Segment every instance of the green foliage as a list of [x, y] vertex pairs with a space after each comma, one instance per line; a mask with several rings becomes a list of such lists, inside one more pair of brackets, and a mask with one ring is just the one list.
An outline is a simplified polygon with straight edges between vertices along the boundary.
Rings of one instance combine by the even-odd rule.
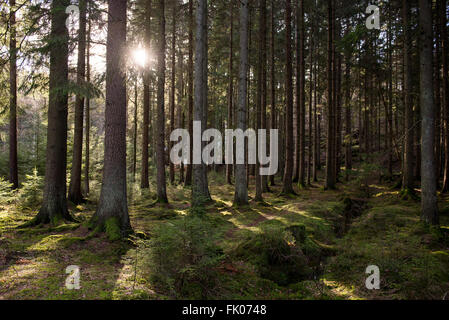
[[12, 202], [14, 199], [15, 193], [17, 193], [13, 190], [12, 189], [12, 184], [7, 181], [1, 177], [0, 178], [0, 204], [3, 204]]
[[19, 193], [18, 204], [22, 209], [34, 209], [42, 202], [42, 198], [44, 183], [43, 177], [38, 175], [37, 169], [34, 169], [31, 175], [26, 174], [26, 179], [23, 183]]
[[218, 273], [217, 269], [223, 257], [222, 249], [216, 244], [218, 237], [218, 230], [215, 223], [207, 217], [189, 216], [159, 225], [155, 230], [150, 241], [147, 261], [151, 279], [161, 291], [176, 298], [206, 299], [214, 296], [214, 290], [218, 283]]

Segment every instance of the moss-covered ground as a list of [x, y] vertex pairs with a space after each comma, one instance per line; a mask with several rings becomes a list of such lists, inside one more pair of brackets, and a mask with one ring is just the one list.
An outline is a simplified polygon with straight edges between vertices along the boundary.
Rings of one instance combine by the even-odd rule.
[[[232, 207], [233, 187], [225, 184], [222, 176], [211, 172], [210, 178], [211, 192], [214, 202], [204, 209], [216, 226], [218, 242], [225, 256], [218, 269], [219, 278], [212, 298], [237, 299], [438, 299], [449, 298], [449, 224], [449, 199], [440, 196], [441, 229], [433, 229], [420, 224], [420, 202], [401, 199], [399, 191], [385, 185], [371, 184], [372, 195], [368, 198], [361, 197], [354, 184], [339, 184], [337, 191], [324, 191], [320, 182], [307, 189], [297, 190], [298, 197], [279, 198], [280, 186], [271, 187], [272, 192], [264, 195], [265, 203], [252, 203], [246, 208]], [[22, 229], [15, 228], [34, 217], [35, 210], [19, 209], [13, 204], [0, 205], [0, 299], [172, 299], [171, 295], [158, 289], [150, 279], [144, 259], [147, 248], [141, 244], [142, 239], [150, 239], [157, 225], [169, 224], [189, 213], [190, 190], [179, 186], [168, 186], [170, 206], [155, 205], [151, 192], [143, 195], [136, 188], [130, 197], [129, 208], [132, 226], [137, 234], [128, 241], [112, 241], [101, 234], [92, 236], [85, 224], [95, 211], [94, 201], [70, 209], [81, 223], [49, 227]], [[306, 279], [292, 283], [281, 283], [262, 277], [249, 253], [245, 256], [236, 254], [246, 241], [269, 227], [284, 229], [292, 226], [304, 226], [308, 237], [324, 254], [319, 263], [319, 271]], [[365, 286], [365, 271], [368, 265], [376, 265], [380, 268], [381, 290], [367, 290]], [[65, 288], [66, 268], [71, 265], [79, 265], [81, 274], [81, 290], [69, 290]], [[348, 197], [363, 204], [363, 208], [348, 215], [345, 209]]]

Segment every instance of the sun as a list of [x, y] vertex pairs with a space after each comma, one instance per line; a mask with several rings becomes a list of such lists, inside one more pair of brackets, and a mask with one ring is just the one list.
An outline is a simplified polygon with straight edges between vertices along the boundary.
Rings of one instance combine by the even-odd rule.
[[148, 62], [148, 55], [147, 51], [144, 48], [140, 47], [138, 48], [133, 50], [132, 52], [132, 56], [135, 64], [142, 68], [146, 67], [146, 66]]

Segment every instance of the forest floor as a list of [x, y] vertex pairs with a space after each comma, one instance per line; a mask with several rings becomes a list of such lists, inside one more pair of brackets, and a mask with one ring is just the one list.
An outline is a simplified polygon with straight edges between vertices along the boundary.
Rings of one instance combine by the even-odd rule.
[[[214, 202], [205, 208], [217, 228], [218, 243], [227, 257], [220, 262], [218, 285], [207, 298], [220, 299], [449, 299], [449, 243], [447, 233], [449, 229], [449, 198], [440, 198], [441, 230], [430, 229], [420, 223], [420, 202], [411, 200], [407, 201], [399, 199], [399, 192], [386, 185], [370, 184], [370, 197], [361, 193], [355, 183], [339, 184], [337, 191], [324, 191], [319, 182], [307, 189], [299, 190], [296, 197], [279, 197], [280, 186], [272, 187], [272, 192], [264, 195], [265, 204], [251, 203], [250, 207], [239, 209], [232, 206], [234, 187], [226, 185], [221, 175], [210, 173], [210, 188]], [[127, 241], [113, 243], [103, 236], [88, 237], [89, 232], [83, 223], [21, 230], [15, 228], [34, 217], [35, 210], [17, 210], [13, 204], [0, 206], [0, 299], [174, 299], [173, 295], [161, 291], [152, 283], [145, 267], [145, 246]], [[297, 225], [305, 226], [307, 235], [324, 253], [313, 277], [287, 284], [262, 276], [251, 264], [251, 259], [232, 254], [252, 235], [260, 233], [267, 226], [283, 229]], [[172, 223], [188, 213], [191, 191], [180, 186], [168, 186], [170, 207], [151, 206], [151, 197], [135, 194], [130, 204], [130, 216], [134, 231], [145, 234], [150, 238], [157, 225]], [[80, 266], [81, 290], [69, 290], [65, 288], [66, 268], [71, 265]], [[365, 271], [370, 264], [380, 267], [381, 289], [377, 290], [366, 290], [365, 281], [368, 276]], [[81, 221], [87, 221], [94, 212], [95, 204], [89, 203], [71, 208], [72, 213]]]

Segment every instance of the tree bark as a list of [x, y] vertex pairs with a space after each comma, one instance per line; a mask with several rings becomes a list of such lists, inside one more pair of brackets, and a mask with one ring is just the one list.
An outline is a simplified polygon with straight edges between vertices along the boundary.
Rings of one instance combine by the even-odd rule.
[[[237, 121], [236, 128], [246, 131], [247, 123], [247, 104], [248, 74], [248, 18], [249, 14], [248, 5], [248, 0], [241, 0], [240, 17], [240, 54], [239, 77], [239, 84], [238, 101], [236, 119]], [[247, 173], [246, 164], [235, 164], [235, 192], [234, 203], [239, 206], [248, 204], [248, 196]]]
[[333, 29], [334, 25], [333, 20], [333, 0], [328, 0], [328, 48], [327, 71], [328, 84], [327, 111], [328, 114], [327, 127], [326, 172], [325, 189], [335, 189], [335, 181], [333, 161], [335, 146], [335, 140], [333, 136], [334, 130], [335, 121], [334, 108], [333, 109], [334, 101], [334, 96], [333, 92], [334, 84], [333, 74], [334, 76], [333, 67]]
[[[190, 145], [193, 146], [193, 98], [194, 92], [193, 59], [193, 30], [194, 26], [193, 7], [193, 0], [189, 0], [189, 51], [188, 74], [188, 121], [190, 140]], [[191, 164], [187, 164], [186, 172], [185, 185], [187, 186], [191, 186], [192, 182], [193, 168]], [[191, 147], [190, 159], [193, 160], [193, 148]]]
[[128, 211], [127, 198], [126, 159], [126, 124], [127, 112], [126, 89], [126, 72], [123, 68], [125, 56], [126, 44], [127, 0], [109, 0], [108, 19], [106, 70], [106, 99], [105, 122], [105, 143], [104, 158], [103, 181], [98, 208], [91, 221], [92, 227], [99, 231], [105, 231], [111, 240], [117, 240], [131, 232], [131, 228]]
[[133, 128], [133, 148], [132, 177], [132, 181], [135, 182], [136, 173], [137, 169], [137, 144], [138, 122], [138, 81], [136, 76], [136, 79], [134, 91], [134, 107]]
[[[171, 81], [170, 104], [170, 133], [175, 130], [175, 92], [176, 70], [176, 30], [177, 0], [172, 0], [173, 5], [172, 12], [172, 58]], [[170, 160], [169, 169], [169, 173], [170, 182], [173, 186], [175, 182], [175, 170], [174, 165]], [[175, 144], [170, 142], [170, 151]]]
[[410, 14], [409, 1], [405, 0], [402, 0], [402, 10], [404, 30], [404, 75], [405, 80], [404, 84], [405, 106], [405, 132], [404, 155], [403, 178], [403, 193], [408, 193], [413, 191], [414, 185], [413, 158], [413, 108], [411, 92], [412, 88], [411, 49], [410, 26]]
[[439, 187], [439, 181], [441, 169], [441, 71], [441, 46], [440, 15], [441, 10], [440, 7], [441, 0], [436, 0], [435, 17], [435, 32], [434, 36], [435, 40], [434, 68], [434, 75], [435, 83], [434, 87], [435, 114], [436, 129], [435, 134], [435, 169], [437, 188]]
[[19, 187], [18, 178], [18, 168], [17, 145], [17, 51], [16, 28], [16, 0], [10, 0], [10, 80], [10, 101], [9, 124], [9, 180], [12, 185], [13, 189], [17, 189]]
[[293, 168], [293, 152], [294, 148], [293, 129], [293, 97], [292, 74], [292, 61], [291, 42], [292, 28], [291, 24], [292, 18], [292, 13], [291, 0], [285, 0], [285, 12], [286, 34], [286, 42], [285, 46], [286, 58], [286, 75], [285, 82], [286, 104], [285, 114], [286, 118], [286, 153], [285, 166], [282, 191], [283, 194], [295, 194], [292, 184]]
[[[194, 79], [195, 88], [193, 120], [201, 123], [201, 138], [207, 126], [207, 77], [208, 73], [207, 68], [207, 35], [208, 31], [207, 22], [207, 0], [197, 0], [197, 8], [196, 19], [197, 25], [196, 36], [195, 73], [195, 81]], [[200, 206], [211, 200], [207, 179], [207, 166], [203, 163], [201, 158], [201, 164], [193, 164], [192, 206]], [[203, 142], [200, 146], [204, 146]]]
[[166, 163], [165, 158], [165, 69], [166, 65], [165, 60], [165, 47], [166, 49], [165, 28], [166, 23], [165, 16], [165, 0], [159, 0], [158, 39], [158, 55], [157, 78], [157, 121], [156, 126], [157, 130], [156, 147], [157, 186], [157, 203], [168, 203], [168, 200], [166, 192], [166, 178], [165, 167]]
[[[266, 112], [266, 41], [266, 0], [259, 0], [259, 42], [258, 61], [257, 70], [258, 74], [257, 91], [256, 133], [260, 129], [264, 129], [265, 122], [262, 118], [266, 118], [264, 112]], [[263, 200], [263, 180], [260, 174], [260, 165], [259, 160], [257, 160], [255, 176], [256, 180], [256, 188], [255, 201], [262, 202]], [[257, 137], [257, 150], [258, 148], [258, 139]]]
[[304, 15], [304, 0], [300, 0], [298, 3], [299, 5], [297, 9], [298, 22], [297, 27], [299, 52], [297, 56], [297, 66], [299, 78], [299, 82], [297, 79], [297, 85], [299, 85], [297, 92], [297, 100], [299, 100], [298, 119], [298, 144], [299, 142], [298, 157], [299, 166], [298, 173], [298, 186], [301, 188], [305, 187], [305, 136], [306, 138], [305, 129], [305, 114], [306, 116], [305, 107], [305, 55], [304, 48], [305, 38]]
[[[234, 92], [233, 83], [233, 54], [234, 56], [233, 47], [233, 10], [234, 4], [233, 0], [230, 0], [230, 24], [229, 47], [229, 66], [228, 75], [229, 79], [228, 90], [228, 109], [227, 128], [232, 130], [233, 126], [233, 96]], [[226, 180], [227, 184], [232, 185], [232, 178], [233, 164], [226, 164]]]
[[449, 52], [448, 51], [449, 42], [446, 25], [447, 23], [446, 10], [447, 0], [441, 0], [441, 22], [440, 26], [441, 30], [442, 55], [443, 67], [443, 102], [444, 130], [444, 172], [443, 181], [442, 192], [447, 193], [449, 190], [449, 82], [448, 75], [449, 71], [448, 56]]
[[[88, 95], [85, 102], [85, 133], [86, 137], [85, 142], [85, 162], [84, 192], [87, 197], [90, 192], [90, 179], [89, 175], [90, 171], [90, 128], [91, 124], [90, 113], [90, 98]], [[89, 15], [87, 36], [86, 61], [86, 81], [89, 85], [91, 78], [90, 53], [91, 31], [91, 24], [90, 17]]]
[[[275, 84], [276, 86], [275, 67], [275, 32], [274, 15], [275, 9], [274, 4], [274, 0], [271, 0], [271, 26], [270, 49], [270, 57], [271, 61], [270, 66], [270, 74], [271, 96], [271, 114], [270, 129], [277, 129], [276, 122], [276, 91]], [[270, 182], [271, 186], [275, 186], [275, 174], [270, 177]], [[272, 142], [273, 143], [278, 143], [275, 141], [270, 141], [270, 146]]]
[[47, 138], [46, 168], [44, 194], [42, 206], [34, 221], [30, 224], [56, 224], [63, 220], [74, 221], [69, 212], [67, 206], [66, 189], [67, 145], [67, 132], [68, 98], [67, 90], [68, 84], [68, 32], [65, 24], [67, 16], [64, 9], [69, 5], [69, 0], [53, 0], [51, 8], [51, 39], [59, 39], [57, 45], [50, 43], [50, 65], [49, 98]]
[[[150, 69], [147, 65], [143, 75], [144, 79], [144, 92], [143, 111], [142, 148], [141, 181], [141, 189], [149, 189], [149, 136], [150, 114]], [[152, 2], [151, 0], [147, 0], [145, 10], [145, 47], [148, 49], [151, 45], [151, 18]]]
[[435, 155], [434, 151], [435, 137], [435, 113], [433, 83], [433, 70], [432, 66], [433, 50], [432, 27], [432, 4], [431, 0], [419, 0], [419, 6], [420, 8], [419, 15], [421, 42], [420, 63], [420, 98], [422, 126], [421, 163], [422, 204], [422, 220], [427, 223], [434, 225], [439, 225], [438, 212], [435, 172]]
[[[78, 204], [84, 201], [81, 190], [82, 157], [83, 133], [84, 107], [85, 95], [79, 93], [76, 95], [75, 108], [75, 123], [74, 134], [73, 151], [71, 175], [68, 198], [73, 204]], [[78, 91], [85, 85], [86, 62], [86, 25], [87, 5], [86, 0], [80, 0], [79, 3], [80, 14], [79, 18], [78, 47], [77, 80]]]

